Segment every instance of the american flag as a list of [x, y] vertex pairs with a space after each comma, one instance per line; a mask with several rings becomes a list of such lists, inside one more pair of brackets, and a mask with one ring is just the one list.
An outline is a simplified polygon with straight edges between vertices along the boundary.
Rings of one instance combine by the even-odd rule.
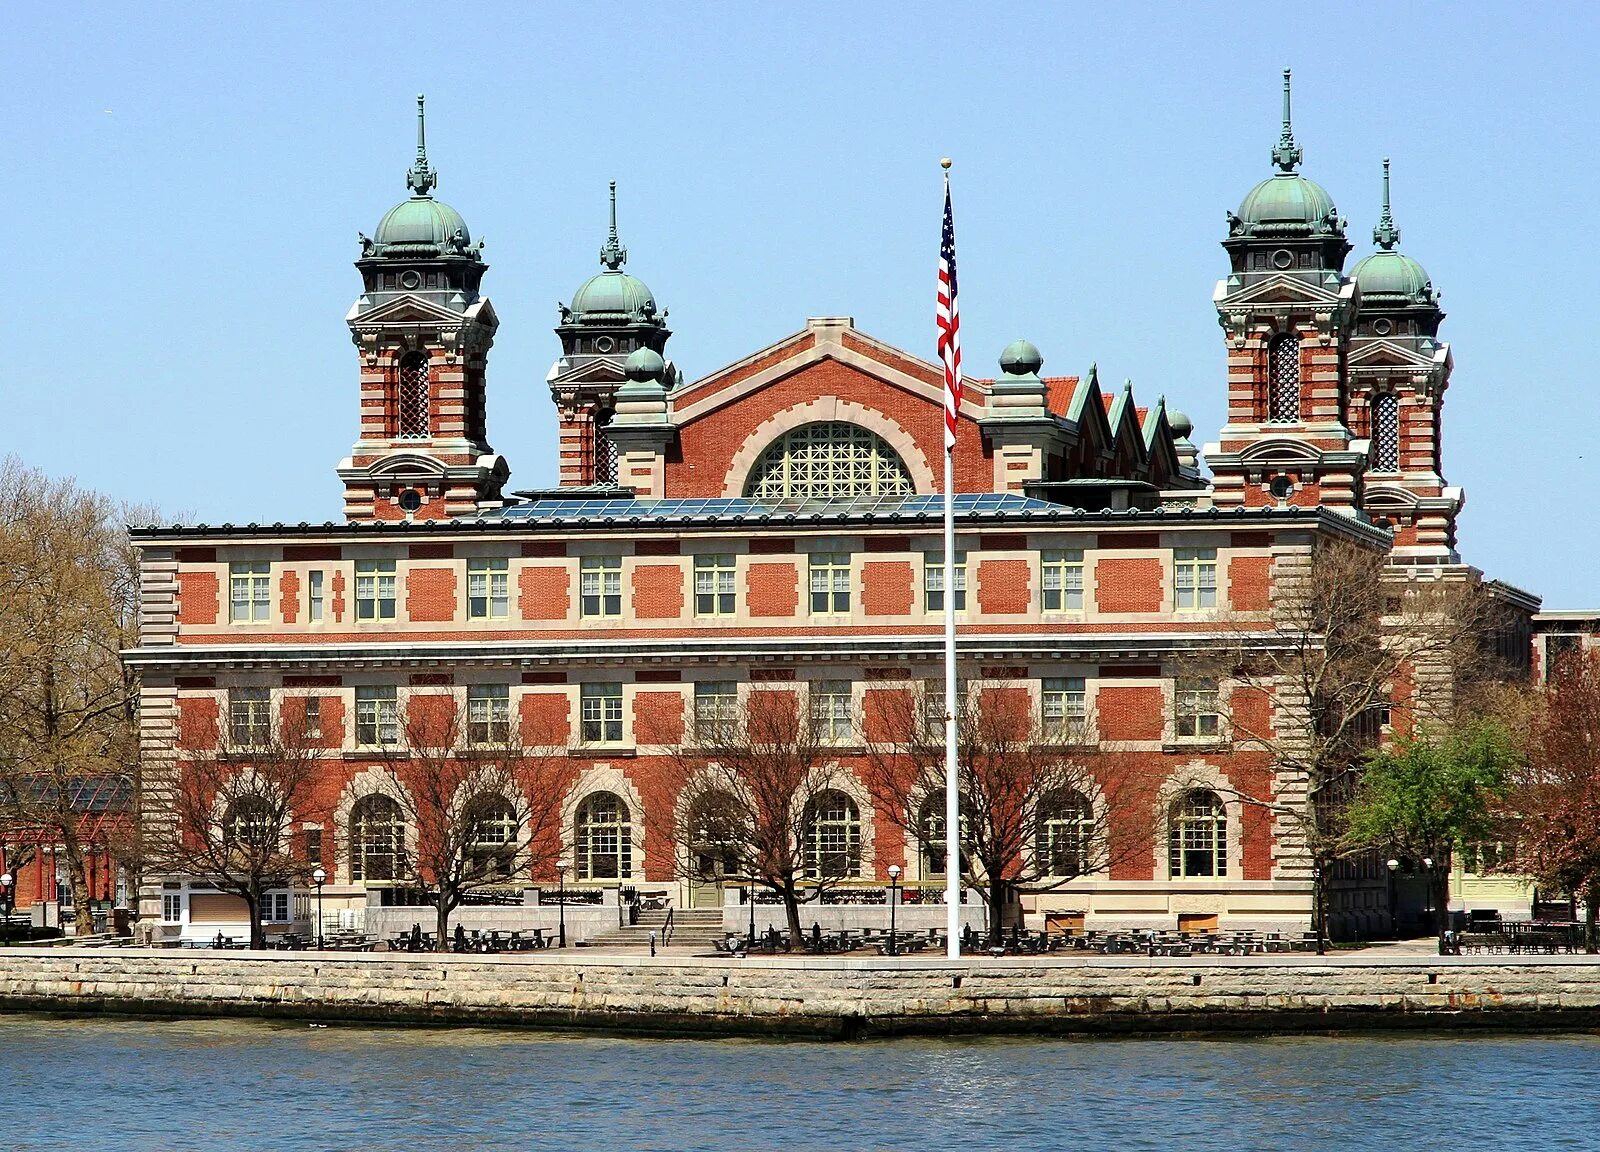
[[944, 366], [945, 384], [945, 446], [948, 453], [955, 445], [958, 415], [962, 392], [956, 258], [952, 208], [948, 174], [946, 174], [944, 212], [939, 267], [936, 315], [939, 357]]

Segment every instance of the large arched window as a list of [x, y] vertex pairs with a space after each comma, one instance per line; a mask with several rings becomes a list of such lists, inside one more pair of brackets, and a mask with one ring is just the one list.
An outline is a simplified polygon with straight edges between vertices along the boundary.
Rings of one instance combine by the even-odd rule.
[[629, 878], [632, 873], [632, 836], [629, 810], [620, 797], [610, 792], [596, 792], [585, 798], [577, 812], [574, 841], [576, 847], [577, 875], [580, 880], [608, 880]]
[[521, 823], [512, 804], [502, 796], [486, 794], [474, 798], [465, 809], [467, 828], [465, 851], [466, 874], [473, 879], [501, 880], [510, 878], [518, 857]]
[[1271, 341], [1268, 351], [1268, 419], [1273, 422], [1297, 422], [1300, 418], [1300, 338], [1293, 334], [1280, 334]]
[[[920, 877], [924, 879], [944, 878], [946, 874], [948, 846], [946, 831], [945, 795], [936, 791], [925, 798], [918, 813], [917, 835], [919, 851]], [[962, 875], [970, 875], [971, 869], [967, 830], [963, 819], [960, 852], [960, 863]]]
[[1091, 804], [1077, 791], [1062, 788], [1046, 793], [1039, 801], [1036, 814], [1035, 867], [1041, 876], [1073, 878], [1084, 875], [1092, 869], [1091, 855], [1094, 833], [1094, 819]]
[[1372, 470], [1380, 472], [1399, 472], [1399, 399], [1394, 393], [1381, 393], [1374, 396], [1371, 402], [1370, 413], [1371, 427], [1370, 466]]
[[861, 864], [861, 822], [858, 808], [852, 799], [841, 791], [829, 790], [821, 793], [811, 802], [806, 813], [805, 828], [805, 860], [807, 876], [813, 879], [839, 879], [859, 876]]
[[1172, 878], [1193, 878], [1222, 877], [1227, 874], [1227, 830], [1224, 804], [1215, 793], [1205, 790], [1195, 790], [1187, 793], [1174, 802], [1169, 816], [1169, 870]]
[[265, 797], [248, 795], [235, 798], [224, 815], [222, 829], [224, 844], [240, 852], [259, 856], [270, 852], [277, 846], [272, 843], [276, 830], [272, 806]]
[[352, 807], [349, 826], [350, 880], [386, 883], [404, 879], [405, 823], [399, 804], [391, 798], [377, 793], [360, 798]]
[[411, 352], [403, 356], [399, 364], [397, 406], [399, 437], [421, 439], [430, 436], [430, 397], [428, 360], [423, 352]]
[[706, 791], [694, 799], [687, 818], [688, 842], [686, 846], [690, 874], [693, 881], [701, 884], [720, 883], [724, 878], [742, 875], [741, 847], [749, 841], [749, 830], [741, 808], [733, 795], [722, 790]]
[[750, 475], [745, 488], [746, 497], [764, 503], [810, 503], [862, 501], [882, 497], [911, 496], [916, 490], [901, 457], [881, 437], [860, 426], [842, 422], [818, 422], [792, 429], [770, 445], [761, 455]]

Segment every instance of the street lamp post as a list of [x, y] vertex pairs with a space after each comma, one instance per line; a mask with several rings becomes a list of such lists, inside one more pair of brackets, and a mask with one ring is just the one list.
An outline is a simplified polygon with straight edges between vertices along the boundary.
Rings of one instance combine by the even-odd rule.
[[566, 933], [564, 912], [565, 908], [564, 893], [564, 877], [571, 864], [565, 859], [556, 861], [556, 869], [558, 873], [558, 887], [559, 945], [563, 950], [566, 946]]
[[889, 902], [890, 920], [889, 955], [897, 955], [896, 907], [897, 903], [897, 890], [898, 881], [902, 871], [899, 865], [891, 864], [887, 870], [890, 882]]
[[1323, 911], [1323, 871], [1321, 863], [1313, 865], [1313, 925], [1316, 935], [1316, 951], [1319, 956], [1326, 954]]
[[1443, 945], [1445, 911], [1442, 907], [1436, 912], [1433, 908], [1433, 874], [1435, 862], [1431, 857], [1424, 857], [1422, 861], [1425, 885], [1425, 914], [1434, 934]]
[[319, 950], [324, 949], [324, 923], [322, 896], [322, 890], [328, 876], [322, 867], [318, 866], [313, 872], [311, 877], [317, 891], [317, 945]]
[[13, 887], [15, 879], [11, 872], [7, 871], [0, 877], [0, 901], [3, 901], [4, 915], [9, 919], [14, 907], [14, 891]]
[[1399, 861], [1393, 857], [1386, 861], [1388, 877], [1388, 903], [1391, 925], [1391, 938], [1398, 941], [1397, 893], [1396, 876], [1399, 865]]
[[747, 897], [748, 913], [748, 932], [746, 949], [747, 953], [753, 947], [755, 938], [755, 892], [756, 888], [753, 874], [749, 880]]

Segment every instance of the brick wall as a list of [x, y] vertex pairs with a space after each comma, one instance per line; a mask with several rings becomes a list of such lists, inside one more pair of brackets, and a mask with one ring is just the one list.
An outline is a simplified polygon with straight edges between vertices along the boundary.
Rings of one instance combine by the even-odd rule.
[[793, 561], [752, 563], [748, 567], [746, 581], [748, 613], [752, 618], [793, 617], [799, 606], [799, 569]]
[[1095, 601], [1100, 611], [1111, 613], [1145, 613], [1162, 611], [1166, 602], [1164, 584], [1165, 562], [1159, 558], [1138, 558], [1106, 557], [1098, 560], [1094, 569]]
[[913, 585], [914, 575], [910, 561], [867, 561], [861, 566], [862, 610], [867, 616], [896, 616], [909, 614], [912, 610], [914, 599]]
[[1031, 565], [1027, 560], [984, 559], [977, 566], [977, 585], [976, 596], [979, 608], [985, 613], [1002, 614], [1019, 614], [1028, 612], [1032, 606]]
[[635, 617], [639, 619], [676, 619], [684, 613], [684, 571], [678, 563], [666, 564], [638, 564], [634, 567], [632, 605]]
[[1228, 606], [1237, 611], [1246, 612], [1267, 611], [1270, 607], [1270, 577], [1272, 561], [1271, 556], [1234, 556], [1227, 562]]
[[1162, 738], [1165, 725], [1165, 704], [1162, 687], [1154, 685], [1117, 685], [1101, 683], [1096, 696], [1096, 710], [1101, 737], [1109, 741], [1156, 741]]
[[570, 574], [565, 566], [531, 565], [522, 569], [518, 577], [519, 597], [519, 610], [523, 620], [566, 620], [570, 613]]
[[409, 619], [416, 622], [444, 622], [454, 620], [457, 610], [457, 572], [452, 568], [413, 567], [406, 574], [406, 612]]
[[565, 691], [529, 692], [523, 696], [520, 707], [521, 737], [527, 746], [564, 746], [569, 742], [571, 734], [570, 702]]
[[684, 734], [684, 700], [681, 691], [640, 691], [634, 694], [634, 740], [637, 745], [668, 745], [680, 743]]
[[215, 624], [219, 622], [220, 606], [219, 579], [215, 571], [201, 570], [180, 570], [177, 575], [179, 587], [178, 602], [178, 623], [183, 624]]

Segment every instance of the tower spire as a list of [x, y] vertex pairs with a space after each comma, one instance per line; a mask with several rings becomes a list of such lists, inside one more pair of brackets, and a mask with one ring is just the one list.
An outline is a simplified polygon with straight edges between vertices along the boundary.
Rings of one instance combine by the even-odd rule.
[[608, 238], [600, 253], [600, 262], [609, 270], [616, 271], [626, 262], [627, 252], [619, 240], [617, 224], [616, 195], [616, 181], [611, 181], [609, 185], [610, 193], [610, 220]]
[[428, 166], [425, 138], [425, 95], [417, 94], [417, 147], [415, 161], [406, 178], [407, 187], [418, 196], [426, 197], [431, 189], [438, 184], [436, 171]]
[[1272, 152], [1272, 161], [1283, 173], [1291, 173], [1303, 158], [1303, 152], [1294, 139], [1291, 121], [1291, 69], [1285, 68], [1283, 72], [1283, 96], [1282, 129], [1279, 142]]
[[1383, 250], [1392, 250], [1399, 241], [1401, 236], [1392, 216], [1390, 195], [1390, 160], [1386, 157], [1383, 161], [1383, 180], [1382, 211], [1379, 224], [1374, 230], [1373, 235], [1374, 243]]

